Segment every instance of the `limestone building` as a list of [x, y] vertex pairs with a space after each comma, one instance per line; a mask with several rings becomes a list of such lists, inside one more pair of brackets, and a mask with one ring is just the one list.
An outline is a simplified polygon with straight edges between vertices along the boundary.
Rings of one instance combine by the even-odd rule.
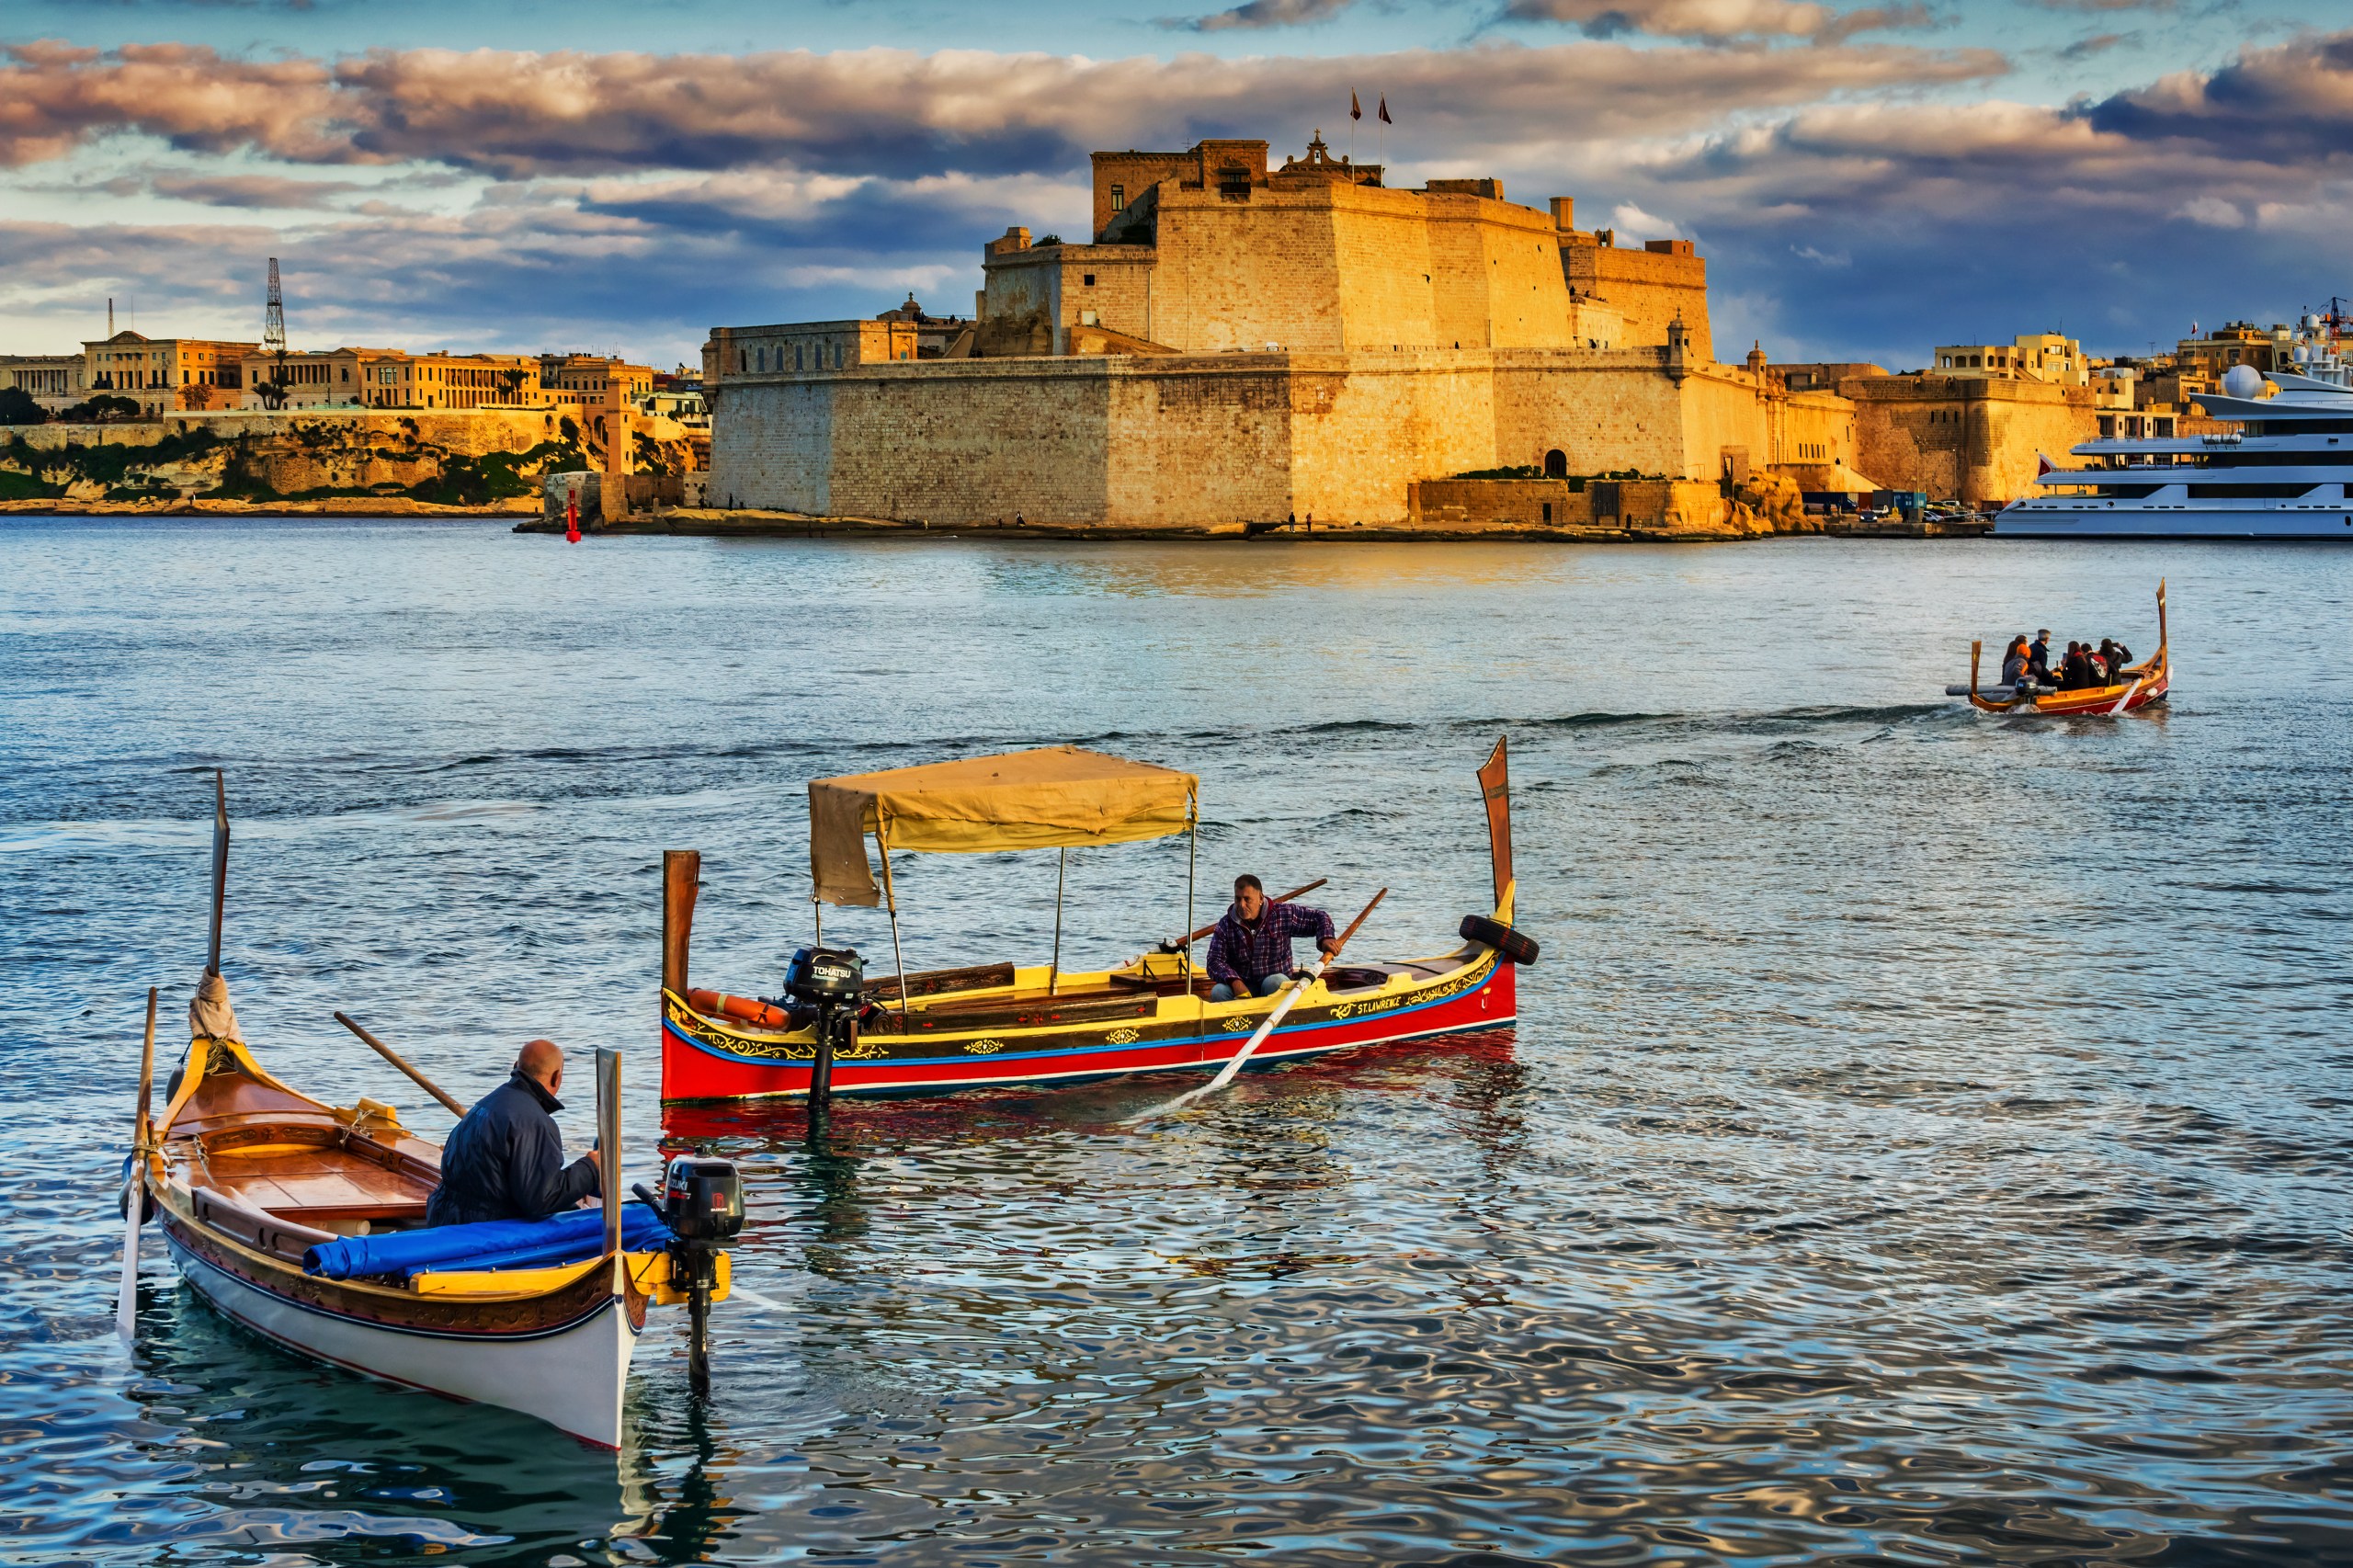
[[127, 328], [103, 339], [84, 342], [85, 385], [91, 395], [105, 394], [128, 398], [139, 404], [142, 415], [153, 418], [172, 411], [234, 407], [241, 388], [244, 358], [258, 352], [258, 344], [176, 338], [152, 339]]
[[1381, 169], [1334, 157], [1318, 137], [1302, 155], [1272, 165], [1264, 141], [1206, 141], [1183, 153], [1108, 152], [1094, 157], [1094, 233], [1080, 243], [1015, 228], [985, 246], [974, 322], [927, 356], [898, 311], [871, 320], [714, 328], [703, 356], [713, 424], [710, 494], [714, 504], [944, 521], [1212, 527], [1264, 520], [1403, 521], [1412, 483], [1501, 467], [1563, 476], [1620, 472], [1708, 482], [1787, 462], [1853, 460], [1853, 405], [1829, 390], [1790, 391], [1753, 362], [1728, 366], [1712, 359], [1704, 262], [1681, 240], [1620, 251], [1608, 234], [1576, 231], [1566, 198], [1540, 209], [1512, 203], [1494, 179], [1434, 180], [1415, 190], [1385, 186]]
[[0, 356], [0, 388], [13, 387], [23, 391], [46, 411], [52, 414], [83, 402], [88, 395], [85, 380], [87, 372], [85, 355], [79, 354], [51, 356]]

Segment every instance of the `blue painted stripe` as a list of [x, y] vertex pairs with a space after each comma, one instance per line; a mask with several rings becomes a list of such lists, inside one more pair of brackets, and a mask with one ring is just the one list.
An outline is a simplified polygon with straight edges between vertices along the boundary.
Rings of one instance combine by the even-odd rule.
[[[226, 1269], [188, 1250], [166, 1228], [165, 1240], [183, 1273], [188, 1273], [190, 1265], [208, 1269], [271, 1300], [303, 1312], [353, 1326], [392, 1334], [489, 1345], [521, 1342], [561, 1335], [593, 1321], [603, 1312], [620, 1306], [623, 1299], [618, 1294], [605, 1296], [574, 1318], [552, 1326], [524, 1332], [464, 1332], [392, 1324], [337, 1312], [270, 1290], [264, 1285]], [[217, 1303], [233, 1317], [269, 1337], [268, 1331], [243, 1317], [224, 1303]], [[633, 1337], [642, 1333], [634, 1324], [630, 1324]], [[312, 1355], [301, 1346], [293, 1346], [296, 1350]]]
[[[1222, 1041], [1238, 1044], [1248, 1038], [1246, 1031], [1221, 1031], [1217, 1033], [1133, 1041], [1124, 1045], [1106, 1043], [1041, 1051], [991, 1053], [989, 1061], [1033, 1061], [1139, 1050], [1162, 1050]], [[678, 1029], [665, 1013], [664, 1032], [687, 1046], [721, 1059], [750, 1065], [778, 1068], [806, 1067], [808, 1063], [738, 1054], [693, 1039]], [[961, 1051], [957, 1054], [930, 1057], [894, 1056], [872, 1062], [836, 1059], [836, 1070], [870, 1065], [882, 1069], [971, 1063], [973, 1054]], [[1268, 1046], [1324, 1030], [1348, 1028], [1366, 1021], [1362, 1017], [1278, 1028], [1269, 1038]], [[1455, 994], [1385, 1011], [1377, 1017], [1400, 1018], [1478, 994], [1480, 984]], [[1491, 958], [1485, 975], [1492, 977], [1494, 964]], [[1195, 1065], [1180, 1062], [1169, 1067]]]

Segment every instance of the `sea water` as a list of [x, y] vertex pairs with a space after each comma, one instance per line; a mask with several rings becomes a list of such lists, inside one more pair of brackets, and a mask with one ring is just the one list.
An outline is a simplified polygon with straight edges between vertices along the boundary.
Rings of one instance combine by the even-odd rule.
[[[2272, 1562], [2353, 1559], [2353, 1325], [2348, 1325], [2353, 552], [2275, 546], [1790, 540], [1700, 547], [551, 540], [478, 522], [0, 521], [0, 1147], [12, 1193], [0, 1216], [0, 1559], [28, 1563], [796, 1562], [841, 1563]], [[1203, 781], [1197, 924], [1245, 870], [1348, 916], [1385, 885], [1364, 957], [1441, 953], [1493, 894], [1473, 769], [1509, 735], [1522, 927], [1540, 941], [1516, 1036], [1389, 1049], [1253, 1074], [1178, 1119], [1131, 1121], [1185, 1078], [843, 1106], [818, 1143], [795, 1109], [661, 1118], [656, 1043], [660, 852], [703, 851], [694, 975], [726, 991], [768, 994], [810, 930], [804, 782], [813, 777], [1065, 741], [1193, 770]], [[688, 1392], [679, 1312], [658, 1309], [638, 1353], [624, 1452], [600, 1455], [520, 1417], [381, 1387], [290, 1358], [219, 1320], [178, 1282], [149, 1229], [135, 1347], [113, 1337], [117, 1174], [131, 1127], [145, 988], [161, 985], [167, 1063], [205, 955], [212, 767], [234, 814], [223, 961], [246, 1036], [269, 1069], [330, 1099], [384, 1098], [430, 1137], [449, 1119], [330, 1020], [344, 1008], [462, 1096], [495, 1085], [523, 1038], [626, 1051], [629, 1174], [650, 1180], [666, 1132], [737, 1159], [752, 1194], [706, 1402]], [[2170, 708], [2122, 722], [1991, 718], [1944, 698], [1975, 640], [2038, 629], [2153, 651], [2158, 579], [2169, 579], [2177, 676]], [[1048, 855], [897, 861], [911, 967], [1046, 957], [1057, 867]], [[1185, 849], [1176, 842], [1074, 854], [1063, 947], [1066, 968], [1124, 961], [1186, 919]], [[829, 911], [824, 933], [892, 967], [879, 913]], [[561, 1121], [582, 1148], [592, 1110], [575, 1093]]]

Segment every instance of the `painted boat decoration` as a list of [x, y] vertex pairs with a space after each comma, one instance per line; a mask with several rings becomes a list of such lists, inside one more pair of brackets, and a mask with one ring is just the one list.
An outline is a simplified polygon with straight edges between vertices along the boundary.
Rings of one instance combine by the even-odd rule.
[[[644, 1244], [626, 1248], [620, 1202], [549, 1221], [422, 1229], [427, 1202], [440, 1180], [440, 1148], [403, 1127], [395, 1109], [363, 1096], [347, 1108], [305, 1095], [266, 1071], [241, 1037], [219, 967], [219, 914], [227, 836], [224, 802], [216, 825], [213, 958], [190, 1011], [191, 1041], [160, 1116], [149, 1117], [156, 993], [150, 993], [136, 1136], [124, 1191], [126, 1234], [119, 1323], [127, 1336], [135, 1330], [138, 1230], [153, 1217], [181, 1275], [215, 1311], [280, 1346], [323, 1362], [413, 1388], [520, 1411], [598, 1447], [620, 1446], [623, 1387], [650, 1303], [689, 1301], [684, 1254], [660, 1218], [634, 1210], [626, 1233]], [[611, 1169], [619, 1170], [619, 1053], [597, 1053], [599, 1133]], [[493, 1233], [531, 1242], [530, 1256], [484, 1252], [485, 1240], [459, 1233]], [[727, 1293], [725, 1258], [707, 1251], [717, 1267], [698, 1312]], [[393, 1253], [443, 1256], [439, 1265], [387, 1267]], [[351, 1269], [353, 1237], [383, 1256]]]
[[2057, 689], [2035, 686], [1980, 687], [1979, 680], [1983, 642], [1972, 642], [1970, 684], [1947, 687], [1948, 696], [1963, 696], [1980, 711], [2068, 717], [2121, 715], [2165, 702], [2170, 688], [2170, 669], [2166, 624], [2166, 589], [2162, 580], [2156, 591], [2159, 644], [2151, 658], [2120, 672], [2122, 680], [2095, 687]]
[[[809, 1096], [934, 1094], [987, 1085], [1063, 1084], [1140, 1073], [1223, 1068], [1284, 998], [1212, 1001], [1192, 953], [1206, 926], [1114, 970], [1069, 973], [1059, 969], [1059, 899], [1054, 960], [1042, 965], [981, 964], [868, 979], [855, 970], [836, 985], [854, 1027], [834, 1028], [822, 1004], [828, 949], [804, 949], [794, 972], [812, 974], [809, 992], [771, 1001], [689, 987], [688, 958], [700, 856], [686, 849], [665, 854], [664, 977], [660, 1001], [665, 1104]], [[812, 864], [820, 903], [886, 904], [897, 931], [892, 850], [1002, 850], [1138, 841], [1196, 830], [1198, 781], [1194, 776], [1066, 747], [812, 782]], [[1494, 887], [1493, 912], [1464, 918], [1459, 946], [1427, 958], [1339, 963], [1299, 990], [1290, 1010], [1250, 1059], [1292, 1059], [1347, 1049], [1511, 1028], [1516, 1023], [1516, 965], [1535, 960], [1538, 946], [1515, 927], [1506, 746], [1501, 739], [1479, 774], [1488, 820]], [[881, 859], [879, 896], [864, 850], [871, 836]]]

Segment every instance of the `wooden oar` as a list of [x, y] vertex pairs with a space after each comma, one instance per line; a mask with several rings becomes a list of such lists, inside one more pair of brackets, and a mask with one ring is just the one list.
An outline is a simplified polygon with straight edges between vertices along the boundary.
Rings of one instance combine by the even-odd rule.
[[335, 1011], [333, 1016], [340, 1023], [438, 1101], [455, 1116], [462, 1119], [467, 1113], [466, 1108], [430, 1080], [398, 1053], [343, 1012]]
[[208, 973], [220, 975], [222, 937], [225, 896], [225, 885], [230, 841], [230, 829], [225, 806], [225, 777], [222, 770], [216, 768], [216, 819], [213, 841], [213, 889]]
[[[1199, 941], [1214, 934], [1218, 923], [1213, 922], [1194, 931], [1181, 942], [1163, 942], [1162, 951], [1174, 952], [1193, 941]], [[1324, 885], [1329, 879], [1321, 878], [1295, 889], [1267, 902], [1284, 904]]]
[[1387, 892], [1386, 887], [1380, 890], [1338, 937], [1329, 954], [1323, 955], [1309, 966], [1306, 979], [1287, 984], [1280, 1000], [1239, 1051], [1219, 1072], [1210, 1083], [1174, 1098], [1153, 1114], [1165, 1114], [1227, 1085], [1263, 1041], [1267, 1040], [1306, 990], [1324, 973]]
[[152, 986], [148, 997], [132, 1156], [126, 1189], [126, 1220], [116, 1327], [124, 1341], [134, 1339], [136, 1327], [136, 1295], [139, 1236], [146, 1203], [146, 1158], [151, 1138], [150, 1109], [153, 1068], [154, 1036], [159, 991]]

